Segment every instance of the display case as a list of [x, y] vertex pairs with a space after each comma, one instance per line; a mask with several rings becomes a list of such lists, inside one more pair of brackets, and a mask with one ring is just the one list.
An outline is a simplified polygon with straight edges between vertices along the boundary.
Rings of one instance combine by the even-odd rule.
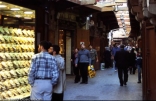
[[34, 44], [35, 38], [34, 31], [32, 30], [25, 30], [14, 28], [9, 28], [0, 26], [0, 100], [9, 99], [22, 99], [26, 97], [30, 96], [30, 86], [28, 83], [28, 72], [29, 70], [31, 57], [34, 55]]
[[63, 56], [64, 58], [64, 47], [65, 49], [64, 44], [64, 31], [63, 30], [59, 30], [59, 41], [60, 51], [59, 55], [60, 53], [62, 57]]

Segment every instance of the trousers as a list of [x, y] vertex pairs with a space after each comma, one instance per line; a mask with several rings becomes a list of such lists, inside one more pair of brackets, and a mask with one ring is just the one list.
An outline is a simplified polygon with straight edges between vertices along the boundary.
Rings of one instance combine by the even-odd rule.
[[47, 101], [45, 100], [50, 101], [52, 97], [53, 84], [52, 86], [51, 80], [45, 80], [47, 79], [43, 80], [37, 79], [39, 80], [36, 80], [35, 79], [34, 84], [31, 89], [31, 94], [30, 99], [33, 100], [38, 100]]
[[79, 63], [80, 73], [82, 77], [82, 81], [83, 83], [87, 83], [88, 81], [88, 67], [89, 63]]
[[79, 66], [79, 64], [76, 68], [74, 63], [73, 67], [75, 78], [75, 80], [73, 81], [78, 82], [80, 81], [80, 77], [79, 70], [80, 72]]
[[124, 67], [118, 67], [118, 75], [121, 86], [122, 84], [127, 82], [128, 80], [128, 68]]
[[141, 82], [141, 75], [142, 69], [140, 65], [137, 65], [138, 71], [138, 82]]

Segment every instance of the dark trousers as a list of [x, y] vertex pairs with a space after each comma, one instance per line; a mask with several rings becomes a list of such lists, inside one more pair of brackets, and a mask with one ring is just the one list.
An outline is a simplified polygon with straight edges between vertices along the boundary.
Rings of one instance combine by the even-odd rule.
[[76, 68], [74, 63], [73, 67], [75, 78], [74, 82], [79, 82], [80, 80], [80, 75], [79, 70], [80, 72], [79, 64]]
[[80, 73], [82, 77], [82, 81], [83, 83], [87, 83], [88, 81], [88, 67], [89, 63], [79, 63]]
[[134, 65], [129, 67], [130, 71], [130, 74], [133, 74], [131, 73], [135, 74], [136, 68], [136, 66]]
[[95, 62], [95, 60], [91, 60], [91, 65], [95, 65], [96, 60]]
[[109, 61], [110, 60], [105, 60], [105, 68], [109, 68], [111, 65], [111, 60]]
[[52, 101], [63, 101], [63, 99], [64, 93], [56, 94], [58, 93], [53, 93], [52, 96]]
[[[128, 80], [128, 69], [124, 67], [118, 67], [118, 74], [119, 80], [121, 85], [123, 85], [124, 82], [125, 84]], [[123, 77], [124, 75], [124, 79]]]

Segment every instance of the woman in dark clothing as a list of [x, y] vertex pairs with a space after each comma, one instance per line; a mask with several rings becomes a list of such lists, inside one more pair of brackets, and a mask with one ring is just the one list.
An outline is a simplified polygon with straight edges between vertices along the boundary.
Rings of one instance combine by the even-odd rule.
[[109, 68], [111, 65], [111, 53], [108, 48], [110, 47], [105, 47], [105, 50], [103, 55], [104, 55], [105, 68]]
[[129, 63], [130, 69], [130, 73], [131, 75], [133, 71], [133, 74], [135, 74], [136, 66], [135, 67], [136, 63], [136, 54], [134, 53], [134, 49], [133, 47], [130, 53], [129, 52], [130, 58]]
[[74, 82], [77, 83], [80, 81], [79, 68], [79, 66], [75, 67], [75, 59], [77, 58], [78, 52], [78, 48], [75, 48], [74, 53], [72, 56], [72, 59], [71, 59], [74, 73], [75, 77], [75, 78]]

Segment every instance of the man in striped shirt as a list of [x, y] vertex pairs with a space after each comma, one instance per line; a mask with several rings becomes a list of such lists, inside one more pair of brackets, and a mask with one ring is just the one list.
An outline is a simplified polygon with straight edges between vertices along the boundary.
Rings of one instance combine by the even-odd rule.
[[59, 71], [57, 67], [55, 58], [47, 52], [50, 47], [49, 42], [45, 41], [41, 41], [43, 42], [40, 42], [38, 49], [40, 52], [32, 57], [31, 66], [30, 64], [30, 69], [28, 77], [29, 84], [30, 84], [32, 88], [31, 91], [31, 100], [51, 100], [52, 95], [53, 85], [57, 84], [57, 82], [59, 75]]

